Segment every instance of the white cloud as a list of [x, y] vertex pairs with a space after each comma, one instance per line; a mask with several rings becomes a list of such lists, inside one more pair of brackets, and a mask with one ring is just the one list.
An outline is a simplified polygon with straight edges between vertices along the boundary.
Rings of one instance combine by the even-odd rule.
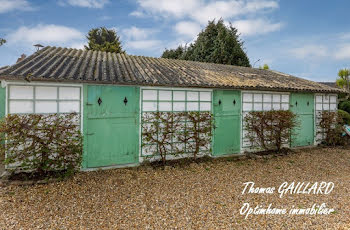
[[349, 40], [350, 38], [350, 33], [342, 33], [340, 34], [339, 35], [339, 39], [342, 40]]
[[177, 33], [181, 35], [183, 35], [190, 38], [194, 38], [201, 30], [201, 26], [197, 23], [188, 21], [181, 21], [176, 24], [174, 28]]
[[255, 12], [260, 10], [271, 9], [275, 9], [279, 7], [278, 2], [276, 1], [250, 1], [249, 3], [248, 1], [245, 7], [245, 11], [248, 12]]
[[[169, 16], [180, 17], [185, 16], [185, 15], [190, 13], [193, 9], [197, 8], [200, 6], [201, 0], [175, 0], [177, 1], [171, 0], [138, 0], [141, 10], [143, 10], [151, 14], [160, 14], [164, 16], [164, 17]], [[137, 11], [140, 12], [142, 11]]]
[[[273, 10], [279, 8], [278, 0], [218, 0], [220, 1], [206, 0], [137, 0], [139, 8], [129, 15], [140, 17], [151, 16], [156, 18], [175, 19], [176, 23], [173, 30], [184, 39], [196, 36], [201, 29], [210, 21], [215, 19], [217, 20], [221, 18], [227, 22], [230, 21], [235, 21], [234, 26], [239, 27], [239, 31], [246, 36], [269, 33], [278, 30], [282, 27], [282, 23], [278, 22], [271, 22], [262, 18], [259, 14], [268, 12], [269, 10]], [[239, 20], [241, 16], [245, 18], [248, 14], [250, 20]]]
[[334, 57], [338, 60], [350, 59], [350, 44], [342, 44], [342, 45], [338, 47], [334, 53]]
[[322, 45], [317, 45], [309, 44], [311, 45], [307, 45], [300, 47], [294, 48], [288, 51], [293, 55], [293, 56], [299, 59], [314, 58], [321, 58], [329, 56], [331, 56], [331, 53], [330, 55], [328, 49], [326, 46]]
[[271, 32], [277, 31], [281, 29], [283, 25], [282, 23], [273, 23], [263, 19], [254, 19], [252, 20], [239, 20], [232, 23], [232, 24], [238, 31], [240, 33], [244, 36], [248, 36], [261, 34], [265, 34]]
[[7, 36], [8, 43], [18, 43], [24, 44], [44, 43], [41, 45], [55, 45], [55, 43], [68, 43], [79, 40], [84, 39], [84, 35], [79, 31], [73, 28], [64, 26], [56, 25], [46, 25], [40, 24], [34, 27], [26, 27], [24, 26], [19, 28], [15, 31], [11, 33]]
[[141, 17], [146, 17], [146, 16], [143, 12], [139, 11], [134, 11], [129, 14], [130, 16]]
[[133, 27], [122, 29], [121, 32], [122, 39], [125, 43], [125, 47], [128, 49], [143, 50], [153, 50], [160, 49], [161, 47], [162, 41], [155, 39], [151, 38], [159, 31], [157, 29], [143, 28], [132, 26]]
[[156, 32], [156, 30], [152, 29], [139, 28], [134, 26], [132, 26], [132, 27], [124, 29], [121, 31], [123, 36], [124, 36], [128, 39], [136, 40], [140, 40], [148, 38], [152, 33]]
[[170, 16], [177, 18], [190, 18], [202, 24], [206, 24], [210, 20], [222, 18], [228, 20], [240, 15], [253, 14], [266, 9], [274, 9], [278, 8], [278, 3], [276, 0], [264, 1], [252, 0], [254, 1], [244, 0], [227, 0], [215, 1], [193, 0], [176, 0], [178, 1], [170, 0], [138, 0], [140, 9], [132, 13], [131, 15], [138, 16], [144, 16], [145, 14], [149, 14], [155, 16], [169, 17]]
[[58, 3], [61, 5], [65, 5], [68, 4], [68, 5], [80, 7], [93, 8], [97, 8], [101, 9], [102, 8], [108, 3], [109, 3], [109, 0], [68, 0], [64, 1], [62, 0]]
[[158, 40], [138, 40], [136, 41], [130, 41], [126, 42], [126, 47], [131, 49], [148, 50], [155, 50], [159, 49], [162, 44], [162, 41]]
[[111, 16], [107, 16], [105, 15], [100, 17], [97, 19], [103, 21], [110, 20], [113, 18]]
[[30, 5], [26, 0], [0, 0], [0, 14], [2, 13], [6, 13], [11, 11], [18, 10], [22, 11], [33, 10], [33, 9]]
[[220, 19], [220, 18], [227, 19], [232, 18], [239, 15], [244, 13], [245, 9], [244, 3], [241, 1], [216, 1], [205, 5], [203, 5], [199, 8], [195, 9], [194, 8], [192, 12], [190, 12], [190, 17], [204, 25], [205, 23], [206, 25], [209, 20]]
[[67, 46], [67, 47], [71, 48], [80, 49], [84, 49], [84, 45], [87, 45], [87, 42], [73, 42], [73, 43]]

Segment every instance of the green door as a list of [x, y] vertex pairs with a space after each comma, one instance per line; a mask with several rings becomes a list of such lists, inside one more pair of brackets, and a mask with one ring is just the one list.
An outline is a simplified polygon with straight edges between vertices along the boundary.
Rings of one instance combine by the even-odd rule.
[[213, 100], [214, 109], [215, 127], [214, 131], [213, 146], [213, 155], [217, 156], [238, 153], [240, 152], [240, 128], [241, 124], [240, 120], [241, 102], [241, 95], [239, 91], [219, 90], [215, 90]]
[[87, 126], [86, 130], [87, 146], [87, 167], [94, 167], [109, 166], [134, 163], [138, 162], [139, 142], [139, 123], [138, 119], [139, 107], [139, 89], [135, 87], [96, 86], [88, 86], [87, 95], [87, 102], [85, 106], [87, 117]]
[[294, 130], [294, 134], [292, 136], [292, 147], [308, 146], [313, 145], [314, 141], [314, 95], [305, 93], [292, 93], [290, 100], [290, 110], [296, 114], [298, 122], [298, 127]]

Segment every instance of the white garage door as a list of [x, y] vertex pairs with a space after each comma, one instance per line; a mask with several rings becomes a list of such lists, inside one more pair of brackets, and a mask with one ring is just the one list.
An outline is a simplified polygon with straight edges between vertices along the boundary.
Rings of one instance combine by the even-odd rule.
[[321, 115], [323, 111], [337, 111], [337, 95], [317, 94], [319, 95], [315, 95], [315, 99], [316, 119], [315, 118], [316, 126], [316, 142], [320, 142], [324, 137], [324, 135], [322, 132], [322, 131], [319, 126], [319, 123], [321, 119]]
[[[171, 112], [196, 111], [212, 111], [212, 92], [203, 90], [178, 90], [156, 89], [142, 89], [141, 93], [142, 99], [142, 107], [141, 105], [142, 113], [141, 120], [142, 124], [148, 124], [142, 119], [147, 113], [160, 111], [161, 112]], [[157, 151], [157, 146], [151, 143], [143, 143], [142, 147], [141, 156], [147, 156], [152, 155]], [[172, 139], [172, 143], [167, 147], [173, 151], [175, 146], [186, 154], [188, 149], [186, 145], [177, 141], [175, 135]], [[189, 121], [184, 120], [182, 121], [184, 129], [190, 125]]]
[[242, 133], [242, 148], [251, 148], [252, 146], [249, 140], [245, 137], [247, 133], [245, 129], [244, 118], [248, 112], [253, 111], [260, 111], [283, 110], [289, 110], [289, 93], [279, 93], [267, 92], [269, 93], [261, 92], [242, 92], [242, 110], [243, 118], [242, 116], [243, 123], [242, 128], [243, 126]]

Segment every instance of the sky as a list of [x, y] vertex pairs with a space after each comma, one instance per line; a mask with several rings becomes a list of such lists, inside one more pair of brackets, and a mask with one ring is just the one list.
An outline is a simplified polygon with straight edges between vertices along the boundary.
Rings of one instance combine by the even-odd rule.
[[231, 23], [237, 28], [241, 38], [244, 42], [244, 48], [254, 68], [267, 63], [271, 69], [316, 81], [336, 81], [338, 69], [350, 67], [350, 19], [349, 15], [350, 1], [346, 0], [249, 0], [133, 0], [0, 0], [0, 38], [4, 38], [8, 41], [0, 48], [0, 66], [12, 65], [22, 53], [29, 55], [36, 51], [33, 45], [39, 43], [45, 46], [52, 46], [69, 47], [81, 49], [87, 44], [86, 35], [91, 28], [104, 26], [111, 29], [115, 29], [120, 37], [123, 47], [128, 54], [160, 57], [165, 48], [175, 48], [179, 45], [189, 44], [195, 40], [198, 33], [204, 28], [209, 20], [222, 18], [227, 24]]

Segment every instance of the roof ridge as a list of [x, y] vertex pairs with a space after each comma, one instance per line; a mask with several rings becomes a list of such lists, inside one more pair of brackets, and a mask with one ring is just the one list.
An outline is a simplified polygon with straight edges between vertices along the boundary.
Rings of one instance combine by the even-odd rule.
[[[260, 69], [255, 68], [251, 67], [241, 66], [226, 64], [217, 63], [209, 62], [205, 62], [189, 60], [175, 59], [159, 57], [155, 57], [142, 55], [138, 55], [125, 53], [120, 53], [120, 54], [128, 56], [136, 57], [151, 58], [160, 59], [164, 59], [183, 62], [191, 62], [200, 64], [204, 63], [206, 64], [219, 65], [232, 67], [246, 68], [260, 70]], [[68, 49], [79, 50], [77, 51], [82, 50], [83, 52], [90, 51], [96, 51], [94, 50], [88, 50], [76, 48], [64, 47], [49, 46], [45, 46], [44, 48], [36, 52], [39, 52], [43, 50], [45, 48], [60, 48], [64, 49], [66, 48]], [[112, 54], [116, 52], [102, 51], [97, 51], [108, 54], [106, 53], [110, 53]]]

